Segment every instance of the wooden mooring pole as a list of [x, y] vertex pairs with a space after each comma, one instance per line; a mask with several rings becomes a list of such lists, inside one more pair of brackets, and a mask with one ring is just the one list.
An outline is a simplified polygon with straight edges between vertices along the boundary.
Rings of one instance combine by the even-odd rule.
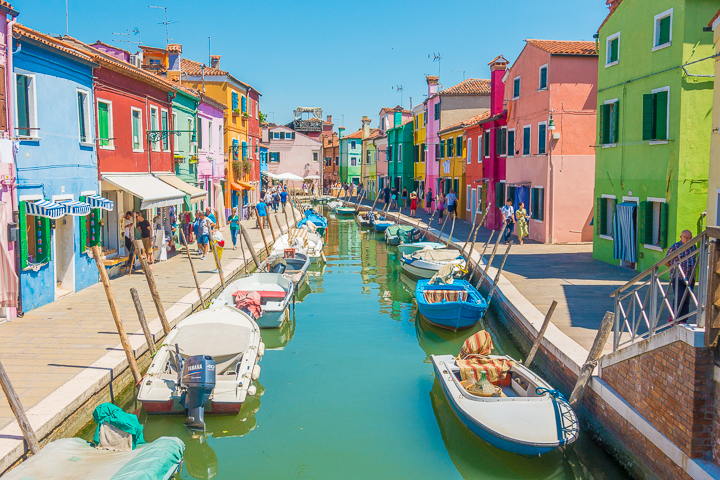
[[[477, 287], [475, 288], [479, 290], [483, 281], [487, 274], [496, 254], [499, 243], [502, 237], [502, 233], [498, 237], [493, 249], [491, 256], [489, 260], [478, 281]], [[484, 256], [484, 251], [483, 254]]]
[[243, 238], [249, 250], [254, 263], [257, 269], [261, 268], [260, 267], [260, 261], [254, 248], [252, 244], [251, 240], [247, 231], [241, 223], [240, 226], [240, 231]]
[[[258, 215], [258, 222], [260, 227], [260, 231], [263, 242], [265, 246], [266, 254], [269, 255], [269, 250], [268, 246], [264, 232], [263, 223], [265, 222], [261, 222], [260, 219], [259, 210], [255, 206], [257, 217]], [[268, 220], [269, 222], [269, 218], [268, 216]]]
[[225, 280], [220, 258], [217, 251], [217, 247], [214, 240], [211, 235], [209, 240], [213, 254], [215, 262], [219, 275], [222, 287], [225, 288]]
[[511, 248], [512, 244], [508, 244], [507, 248], [502, 261], [500, 267], [497, 272], [496, 276], [487, 299], [488, 303], [490, 303], [493, 295], [498, 283], [503, 270]]
[[610, 312], [606, 312], [585, 363], [581, 369], [581, 372], [570, 396], [569, 402], [571, 407], [576, 409], [583, 397], [586, 388], [591, 378], [592, 373], [603, 351], [605, 345], [614, 325], [614, 313]]
[[430, 226], [435, 214], [435, 210], [432, 210], [430, 218], [428, 219], [428, 223], [426, 224], [426, 228], [420, 241], [424, 241], [426, 235], [430, 228]]
[[153, 337], [149, 329], [144, 313], [139, 296], [135, 288], [131, 288], [130, 291], [137, 314], [138, 318], [140, 324], [147, 342], [149, 351], [152, 356], [155, 352], [155, 345]]
[[529, 368], [538, 350], [545, 333], [548, 327], [552, 316], [558, 304], [554, 299], [545, 317], [544, 321], [536, 339], [524, 363], [525, 366]]
[[37, 438], [25, 414], [24, 410], [20, 401], [1, 362], [0, 363], [0, 385], [7, 399], [11, 409], [16, 419], [30, 450], [33, 454], [37, 454], [40, 450]]
[[116, 300], [110, 284], [109, 278], [103, 262], [100, 247], [97, 245], [92, 247], [92, 251], [107, 298], [110, 308], [120, 339], [122, 346], [127, 358], [129, 366], [136, 384], [140, 382], [142, 378], [124, 327]]
[[273, 241], [274, 242], [276, 241], [276, 237], [274, 231], [271, 220], [271, 215], [269, 209], [267, 209], [266, 213], [268, 222], [267, 222], [270, 229]]
[[[154, 277], [153, 273], [145, 257], [141, 255], [139, 255], [140, 262], [148, 284], [157, 312], [162, 324], [165, 335], [166, 335], [170, 332], [171, 328], [167, 319], [165, 312]], [[142, 244], [140, 240], [134, 240], [136, 251], [142, 251]]]
[[449, 244], [452, 238], [452, 235], [454, 231], [456, 216], [457, 215], [453, 214], [452, 224], [451, 226], [451, 230], [448, 237], [446, 244], [446, 246], [450, 247], [449, 246]]
[[198, 295], [200, 299], [203, 309], [205, 309], [205, 303], [200, 287], [196, 272], [186, 239], [183, 232], [182, 228], [179, 229], [181, 239], [184, 245], [191, 269], [196, 287]]

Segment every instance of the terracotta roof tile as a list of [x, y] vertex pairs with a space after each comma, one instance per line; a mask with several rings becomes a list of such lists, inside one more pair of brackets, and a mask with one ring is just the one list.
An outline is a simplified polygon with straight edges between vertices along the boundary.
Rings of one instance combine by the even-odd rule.
[[[181, 58], [181, 71], [185, 74], [191, 76], [200, 76], [203, 74], [202, 69], [203, 63], [183, 58]], [[235, 81], [244, 86], [255, 91], [260, 95], [262, 95], [260, 92], [245, 82], [241, 81], [226, 71], [216, 68], [205, 66], [204, 71], [204, 76], [227, 76], [231, 78]]]
[[608, 20], [622, 2], [624, 0], [606, 0], [606, 5], [608, 5], [610, 10], [608, 14], [601, 24], [598, 28], [598, 33], [600, 30]]
[[19, 13], [14, 9], [10, 3], [4, 0], [0, 0], [0, 8], [6, 9], [10, 15], [15, 16], [19, 15]]
[[441, 95], [490, 95], [490, 80], [482, 79], [476, 79], [470, 78], [456, 85], [443, 90], [438, 93]]
[[132, 55], [129, 51], [113, 45], [107, 44], [99, 40], [97, 40], [94, 44], [90, 45], [93, 46], [98, 44], [109, 48], [115, 50], [125, 53], [129, 55]]
[[13, 28], [14, 34], [17, 34], [32, 40], [46, 46], [51, 47], [80, 59], [90, 62], [93, 60], [91, 56], [77, 50], [70, 45], [60, 40], [36, 31], [16, 22]]
[[548, 40], [526, 39], [527, 43], [547, 52], [553, 55], [580, 55], [597, 56], [595, 41], [568, 41]]
[[351, 134], [344, 137], [342, 138], [345, 139], [362, 139], [362, 129], [359, 130]]
[[381, 115], [386, 112], [393, 112], [397, 109], [401, 109], [403, 114], [409, 114], [413, 113], [409, 110], [401, 108], [399, 104], [395, 107], [383, 107], [380, 112], [380, 116]]
[[372, 140], [373, 139], [378, 138], [381, 136], [381, 132], [379, 128], [374, 128], [376, 129], [371, 129], [369, 135], [366, 139]]
[[463, 129], [475, 125], [484, 120], [490, 117], [490, 112], [489, 110], [483, 113], [469, 118], [440, 130], [438, 133], [440, 134], [449, 132], [454, 130]]

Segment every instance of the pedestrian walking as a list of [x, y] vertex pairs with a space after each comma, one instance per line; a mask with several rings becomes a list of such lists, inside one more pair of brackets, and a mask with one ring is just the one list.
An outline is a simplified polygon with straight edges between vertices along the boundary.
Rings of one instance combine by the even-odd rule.
[[146, 219], [143, 216], [139, 211], [136, 216], [138, 221], [137, 225], [141, 232], [141, 238], [146, 257], [151, 268], [151, 270], [154, 263], [154, 259], [153, 242], [152, 237], [153, 229], [151, 223]]
[[427, 190], [426, 201], [426, 211], [428, 215], [430, 215], [432, 211], [434, 199], [432, 190], [431, 188]]
[[446, 197], [446, 201], [448, 213], [448, 220], [452, 216], [456, 216], [457, 205], [458, 199], [453, 189], [451, 189]]
[[410, 195], [410, 216], [412, 217], [416, 217], [416, 211], [418, 200], [417, 194], [414, 190]]
[[514, 200], [507, 198], [505, 206], [501, 208], [501, 212], [503, 216], [505, 228], [504, 229], [504, 239], [506, 244], [509, 244], [510, 237], [513, 231], [515, 224], [515, 220], [514, 209], [512, 205]]
[[311, 185], [311, 195], [314, 196], [315, 192], [315, 185], [314, 181]]
[[403, 188], [401, 197], [402, 197], [403, 208], [407, 208], [408, 192], [406, 188]]
[[210, 236], [212, 232], [212, 229], [215, 224], [202, 210], [199, 214], [199, 227], [198, 244], [200, 248], [201, 260], [205, 259], [209, 251], [209, 246]]
[[200, 229], [199, 231], [200, 223], [200, 217], [201, 211], [196, 211], [195, 214], [195, 218], [192, 225], [193, 225], [193, 229], [195, 237], [198, 241], [197, 246], [197, 253], [201, 253], [201, 247], [199, 241]]
[[273, 205], [274, 212], [277, 213], [279, 207], [280, 201], [280, 196], [277, 190], [274, 190], [272, 195]]
[[135, 250], [133, 241], [134, 239], [134, 226], [132, 217], [133, 215], [132, 211], [127, 211], [124, 218], [124, 239], [126, 251], [128, 252], [128, 259], [125, 265], [127, 268], [132, 268], [133, 259]]
[[205, 216], [210, 219], [213, 223], [217, 223], [217, 218], [214, 214], [210, 207], [206, 207], [205, 212]]
[[520, 202], [518, 205], [518, 209], [515, 213], [517, 224], [517, 235], [519, 240], [519, 244], [523, 246], [523, 238], [529, 235], [527, 216], [527, 212], [524, 207], [524, 203]]
[[384, 202], [386, 205], [389, 204], [390, 200], [390, 194], [391, 194], [389, 186], [385, 186], [383, 190], [384, 196]]
[[445, 198], [442, 192], [439, 192], [436, 201], [436, 208], [439, 214], [439, 223], [442, 224], [444, 223], [444, 217], [443, 217], [445, 206]]
[[237, 208], [233, 207], [231, 211], [231, 215], [227, 218], [230, 229], [231, 237], [233, 245], [233, 249], [236, 250], [237, 248], [237, 238], [239, 230], [239, 218], [237, 212]]
[[[692, 246], [675, 258], [665, 264], [669, 267], [679, 265], [671, 270], [670, 281], [674, 292], [675, 322], [678, 324], [687, 324], [687, 316], [690, 312], [691, 300], [695, 283], [695, 270], [697, 259], [697, 249], [696, 244]], [[683, 230], [680, 237], [680, 241], [673, 244], [668, 250], [666, 257], [671, 255], [677, 250], [683, 246], [692, 239], [692, 233], [688, 230]]]
[[266, 199], [260, 199], [256, 206], [258, 214], [258, 221], [261, 229], [265, 229], [265, 219], [267, 216], [267, 210], [266, 212], [267, 205], [264, 200]]
[[390, 208], [393, 209], [397, 208], [398, 192], [397, 188], [393, 188], [391, 192], [391, 204]]
[[284, 190], [280, 192], [280, 199], [282, 206], [282, 211], [284, 214], [286, 210], [287, 197], [288, 195], [285, 189]]

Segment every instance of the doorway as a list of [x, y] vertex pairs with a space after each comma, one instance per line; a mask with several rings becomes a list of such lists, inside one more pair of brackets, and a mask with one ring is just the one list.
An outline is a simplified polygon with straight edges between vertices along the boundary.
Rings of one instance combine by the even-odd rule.
[[55, 279], [56, 283], [55, 296], [55, 300], [74, 292], [75, 263], [74, 261], [75, 251], [74, 224], [75, 217], [70, 215], [66, 215], [55, 221]]

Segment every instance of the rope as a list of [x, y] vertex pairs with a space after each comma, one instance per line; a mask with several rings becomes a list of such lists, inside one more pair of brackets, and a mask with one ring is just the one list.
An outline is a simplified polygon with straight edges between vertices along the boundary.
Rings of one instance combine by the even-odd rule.
[[541, 387], [537, 387], [535, 393], [538, 395], [542, 395], [545, 393], [547, 393], [553, 397], [558, 399], [565, 400], [566, 400], [564, 396], [559, 390], [551, 389]]

